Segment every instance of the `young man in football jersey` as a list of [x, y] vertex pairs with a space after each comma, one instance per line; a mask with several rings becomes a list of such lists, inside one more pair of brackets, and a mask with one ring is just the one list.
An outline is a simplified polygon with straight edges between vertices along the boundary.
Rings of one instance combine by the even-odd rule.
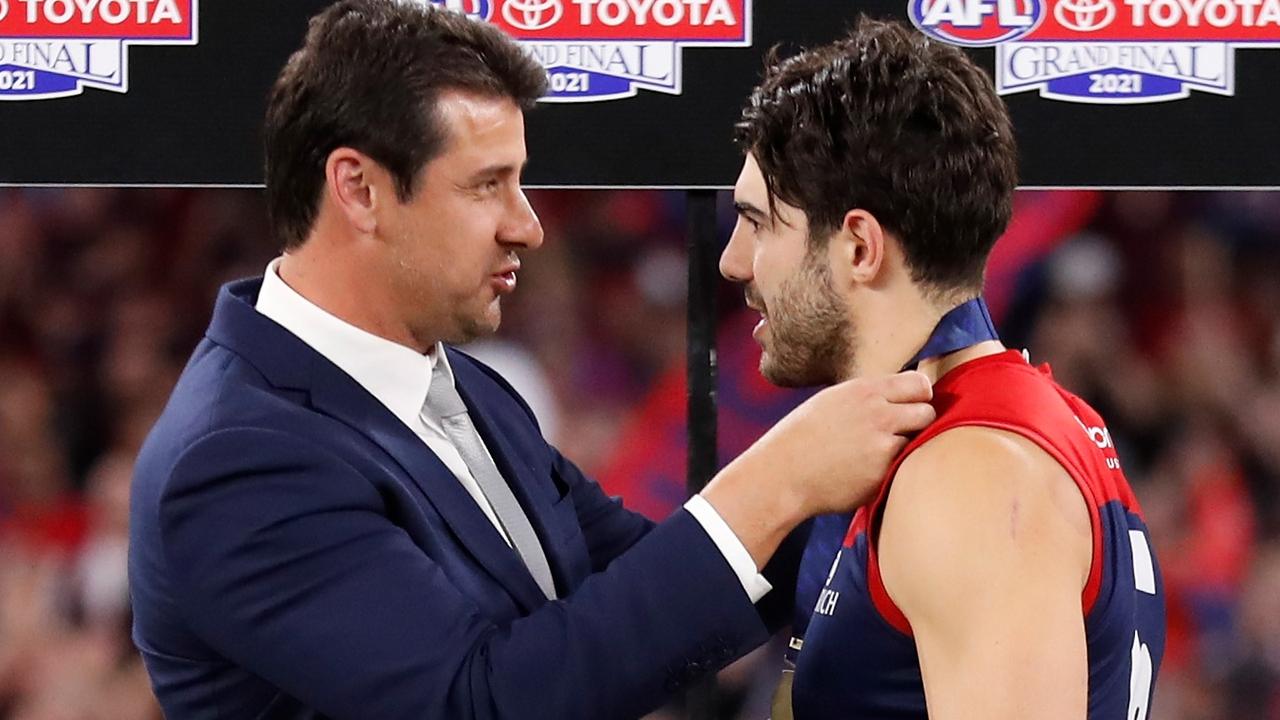
[[788, 59], [772, 60], [736, 131], [746, 159], [734, 192], [739, 221], [720, 263], [725, 277], [744, 284], [748, 303], [763, 316], [754, 333], [762, 348], [761, 372], [780, 386], [816, 385], [916, 366], [933, 380], [938, 420], [910, 443], [887, 473], [877, 498], [828, 538], [819, 524], [806, 560], [820, 587], [800, 643], [789, 705], [798, 719], [859, 718], [1145, 720], [1164, 645], [1163, 588], [1142, 517], [1104, 423], [1090, 407], [1054, 383], [1048, 371], [1000, 344], [980, 295], [986, 256], [1009, 220], [1016, 177], [1016, 149], [1009, 116], [986, 75], [961, 52], [896, 24], [863, 20], [846, 38]]

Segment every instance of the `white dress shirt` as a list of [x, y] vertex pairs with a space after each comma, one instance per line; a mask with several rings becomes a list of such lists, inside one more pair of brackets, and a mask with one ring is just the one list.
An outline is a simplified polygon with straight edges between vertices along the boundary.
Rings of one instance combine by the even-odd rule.
[[[359, 384], [420, 438], [457, 478], [507, 543], [511, 544], [487, 499], [457, 450], [445, 434], [439, 418], [430, 417], [423, 411], [435, 364], [442, 363], [445, 377], [453, 383], [453, 374], [441, 344], [425, 354], [360, 329], [330, 314], [296, 292], [279, 278], [276, 259], [268, 265], [256, 305], [257, 310], [283, 327], [333, 363]], [[741, 541], [709, 502], [698, 494], [684, 505], [705, 530], [733, 569], [752, 602], [756, 602], [773, 588], [761, 574]]]

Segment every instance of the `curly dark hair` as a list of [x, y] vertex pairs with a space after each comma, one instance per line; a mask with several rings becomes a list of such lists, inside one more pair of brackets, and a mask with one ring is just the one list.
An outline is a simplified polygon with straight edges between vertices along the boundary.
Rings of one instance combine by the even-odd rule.
[[819, 244], [840, 226], [847, 211], [856, 207], [868, 211], [901, 242], [913, 279], [935, 292], [973, 294], [981, 290], [986, 256], [1009, 222], [1017, 172], [1016, 145], [1008, 113], [987, 75], [957, 48], [936, 42], [901, 24], [862, 17], [849, 35], [833, 43], [781, 60], [775, 47], [768, 60], [765, 77], [750, 97], [734, 136], [741, 150], [754, 156], [766, 180], [772, 209], [777, 198], [806, 212], [813, 243]]
[[459, 90], [512, 99], [527, 111], [546, 90], [545, 70], [497, 27], [433, 5], [384, 0], [341, 0], [312, 18], [303, 47], [292, 55], [271, 91], [264, 127], [266, 198], [273, 229], [286, 250], [303, 244], [314, 222], [325, 181], [324, 169], [328, 156], [338, 147], [351, 147], [369, 155], [393, 175], [401, 202], [413, 197], [421, 169], [442, 151], [447, 133], [436, 113], [436, 102], [441, 91]]

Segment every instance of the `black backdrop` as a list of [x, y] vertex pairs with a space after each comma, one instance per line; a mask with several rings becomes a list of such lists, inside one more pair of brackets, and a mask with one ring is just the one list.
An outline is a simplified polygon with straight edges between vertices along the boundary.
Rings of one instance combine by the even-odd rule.
[[[307, 17], [325, 5], [325, 0], [206, 0], [200, 7], [198, 46], [136, 46], [129, 49], [130, 91], [124, 95], [91, 88], [77, 96], [52, 100], [0, 103], [0, 184], [164, 184], [253, 185], [261, 182], [258, 132], [268, 86], [285, 59], [301, 40]], [[905, 17], [906, 3], [900, 0], [754, 0], [753, 47], [684, 48], [684, 93], [678, 96], [643, 90], [634, 98], [587, 104], [545, 104], [529, 116], [529, 186], [723, 187], [732, 185], [741, 162], [730, 142], [730, 128], [748, 91], [758, 78], [764, 50], [779, 41], [790, 47], [830, 40], [858, 14]], [[1280, 50], [1237, 49], [1234, 98], [1195, 92], [1189, 99], [1148, 105], [1102, 106], [1052, 101], [1028, 92], [1007, 96], [1022, 148], [1022, 181], [1025, 186], [1280, 187]], [[974, 55], [990, 69], [995, 52], [979, 48]]]

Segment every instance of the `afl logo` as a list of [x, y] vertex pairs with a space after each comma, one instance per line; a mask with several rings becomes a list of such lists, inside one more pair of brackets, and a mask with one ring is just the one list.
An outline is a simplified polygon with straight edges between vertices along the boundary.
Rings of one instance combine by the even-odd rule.
[[430, 0], [431, 4], [437, 5], [453, 11], [460, 12], [478, 20], [489, 21], [492, 16], [492, 0]]
[[1038, 27], [1045, 15], [1042, 0], [909, 0], [908, 13], [912, 22], [924, 33], [949, 44], [972, 47], [991, 46], [1014, 40], [1030, 33]]

